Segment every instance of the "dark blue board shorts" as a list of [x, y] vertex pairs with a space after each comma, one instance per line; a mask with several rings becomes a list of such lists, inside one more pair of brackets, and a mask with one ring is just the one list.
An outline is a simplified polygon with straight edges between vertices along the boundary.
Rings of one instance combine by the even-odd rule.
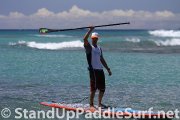
[[90, 71], [89, 69], [90, 81], [90, 88], [91, 92], [98, 90], [97, 89], [103, 92], [105, 91], [105, 78], [104, 71], [103, 70], [95, 69], [91, 69]]

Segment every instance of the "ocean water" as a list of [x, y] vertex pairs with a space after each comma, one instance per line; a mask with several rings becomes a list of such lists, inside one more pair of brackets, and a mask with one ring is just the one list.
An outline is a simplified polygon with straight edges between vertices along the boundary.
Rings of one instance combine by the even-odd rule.
[[[46, 34], [47, 35], [40, 35], [37, 30], [0, 30], [0, 110], [6, 107], [12, 110], [12, 114], [14, 114], [13, 110], [16, 108], [21, 108], [29, 110], [46, 110], [50, 108], [39, 105], [39, 102], [46, 101], [55, 101], [69, 103], [73, 103], [81, 100], [89, 95], [89, 80], [86, 57], [83, 47], [83, 37], [87, 30], [72, 31]], [[103, 101], [105, 104], [117, 107], [130, 107], [134, 109], [146, 110], [152, 107], [156, 110], [171, 110], [180, 109], [180, 31], [176, 30], [96, 30], [100, 35], [99, 45], [102, 47], [104, 56], [108, 64], [112, 71], [112, 76], [109, 77], [105, 69], [106, 79], [106, 92]], [[88, 98], [81, 102], [87, 104], [88, 102]], [[94, 102], [97, 104], [97, 94]]]

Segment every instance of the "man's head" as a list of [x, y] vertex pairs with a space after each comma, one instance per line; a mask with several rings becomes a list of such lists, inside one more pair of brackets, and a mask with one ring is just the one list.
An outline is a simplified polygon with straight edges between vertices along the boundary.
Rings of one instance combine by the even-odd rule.
[[92, 44], [97, 44], [98, 38], [99, 38], [99, 34], [97, 32], [93, 32], [91, 36], [92, 42]]

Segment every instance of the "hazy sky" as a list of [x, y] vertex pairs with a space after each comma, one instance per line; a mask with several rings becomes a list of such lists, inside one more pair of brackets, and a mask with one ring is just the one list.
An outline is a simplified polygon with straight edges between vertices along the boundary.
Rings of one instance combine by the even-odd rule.
[[120, 28], [130, 28], [143, 29], [141, 28], [150, 29], [176, 29], [180, 28], [180, 0], [0, 0], [0, 28], [2, 29], [6, 28], [21, 29], [37, 28], [41, 27], [60, 28], [65, 28], [78, 27], [90, 25], [96, 25], [109, 23], [124, 22], [130, 21], [132, 25], [117, 27]]

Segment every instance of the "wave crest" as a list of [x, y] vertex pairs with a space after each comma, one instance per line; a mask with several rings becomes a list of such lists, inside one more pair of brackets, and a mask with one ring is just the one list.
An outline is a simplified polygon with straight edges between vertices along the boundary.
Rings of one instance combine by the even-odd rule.
[[12, 46], [18, 45], [22, 45], [32, 48], [40, 49], [55, 50], [61, 49], [76, 48], [83, 48], [83, 42], [82, 42], [79, 40], [75, 41], [64, 42], [56, 43], [38, 43], [34, 41], [29, 42], [25, 41], [19, 41], [16, 43], [9, 43], [9, 45], [14, 45]]
[[126, 38], [126, 41], [136, 43], [140, 42], [142, 41], [138, 38]]
[[157, 45], [158, 46], [179, 46], [180, 44], [180, 39], [174, 39], [176, 38], [168, 40], [162, 41], [163, 40], [158, 41], [154, 41]]
[[153, 31], [149, 31], [149, 35], [150, 34], [154, 36], [163, 37], [180, 37], [180, 31], [176, 30], [155, 30]]

